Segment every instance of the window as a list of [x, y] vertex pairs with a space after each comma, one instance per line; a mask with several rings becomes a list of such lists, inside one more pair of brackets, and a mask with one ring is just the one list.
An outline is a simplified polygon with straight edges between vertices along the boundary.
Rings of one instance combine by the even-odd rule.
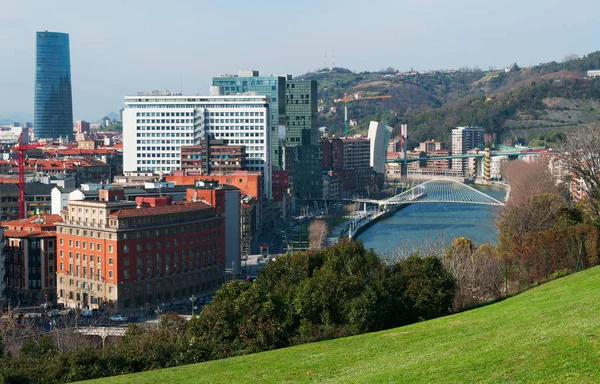
[[94, 243], [90, 243], [90, 250], [94, 250]]
[[113, 253], [113, 246], [111, 245], [108, 246], [108, 251], [109, 253]]
[[113, 293], [113, 287], [109, 287], [109, 293]]
[[[126, 245], [123, 246], [123, 249], [124, 253], [129, 253], [130, 249], [130, 246], [126, 244]], [[111, 247], [113, 246], [108, 246]]]
[[108, 258], [108, 264], [112, 266], [113, 264], [113, 258]]
[[60, 238], [59, 244], [62, 245], [64, 244], [64, 242], [63, 238]]
[[129, 266], [130, 264], [130, 259], [128, 256], [124, 258], [124, 264], [125, 266]]
[[113, 276], [113, 271], [109, 271], [109, 278], [111, 278], [112, 280]]

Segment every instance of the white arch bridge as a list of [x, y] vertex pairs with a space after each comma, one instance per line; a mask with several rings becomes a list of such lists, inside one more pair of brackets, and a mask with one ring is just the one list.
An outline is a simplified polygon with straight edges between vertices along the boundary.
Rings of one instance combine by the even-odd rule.
[[494, 206], [503, 206], [504, 203], [470, 186], [455, 180], [446, 179], [444, 180], [430, 180], [416, 186], [397, 195], [385, 200], [376, 200], [360, 199], [354, 201], [375, 204], [386, 207], [395, 205], [421, 203], [448, 203], [471, 204]]

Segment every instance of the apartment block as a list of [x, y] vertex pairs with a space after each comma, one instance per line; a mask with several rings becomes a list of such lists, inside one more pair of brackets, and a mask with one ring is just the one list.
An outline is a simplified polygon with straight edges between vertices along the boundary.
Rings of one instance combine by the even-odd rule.
[[44, 302], [56, 303], [56, 226], [63, 221], [59, 215], [36, 215], [23, 220], [3, 221], [5, 244], [4, 251], [6, 274], [6, 298], [13, 305], [39, 305]]
[[93, 308], [104, 307], [114, 312], [127, 313], [138, 311], [143, 308], [188, 300], [190, 295], [204, 295], [215, 291], [224, 282], [225, 251], [224, 219], [215, 208], [204, 202], [173, 203], [170, 197], [140, 197], [134, 201], [125, 201], [123, 190], [100, 190], [98, 201], [70, 201], [64, 222], [57, 225], [58, 302], [68, 307]]
[[[480, 127], [458, 127], [452, 130], [452, 155], [462, 155], [467, 154], [468, 151], [476, 148], [480, 149], [484, 149], [485, 144], [484, 139], [484, 129]], [[456, 171], [463, 172], [468, 171], [468, 159], [452, 159], [452, 169]]]

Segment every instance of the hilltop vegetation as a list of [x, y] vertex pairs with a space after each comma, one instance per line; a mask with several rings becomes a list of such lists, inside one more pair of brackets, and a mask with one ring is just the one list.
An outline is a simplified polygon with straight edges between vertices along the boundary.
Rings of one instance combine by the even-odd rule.
[[596, 314], [600, 311], [600, 268], [595, 268], [547, 284], [496, 304], [458, 314], [385, 331], [204, 363], [94, 381], [96, 383], [162, 383], [166, 382], [193, 383], [247, 383], [316, 382], [357, 383], [422, 382], [437, 383], [508, 382], [587, 383], [600, 382], [600, 372], [597, 368], [600, 319]]
[[340, 68], [308, 73], [297, 78], [319, 80], [319, 93], [324, 110], [319, 116], [320, 125], [329, 127], [330, 132], [341, 134], [343, 129], [342, 103], [337, 104], [340, 109], [335, 113], [329, 112], [329, 107], [335, 105], [334, 100], [343, 97], [344, 93], [351, 95], [359, 93], [364, 96], [379, 95], [391, 95], [393, 99], [355, 102], [348, 103], [349, 119], [356, 119], [360, 122], [353, 132], [364, 132], [372, 119], [382, 120], [387, 116], [389, 125], [398, 128], [400, 123], [409, 123], [409, 131], [414, 142], [429, 139], [448, 140], [451, 128], [461, 125], [482, 125], [487, 132], [495, 134], [497, 144], [507, 138], [520, 138], [522, 143], [552, 132], [567, 132], [570, 128], [598, 119], [600, 112], [600, 79], [586, 78], [586, 71], [590, 69], [600, 69], [600, 50], [580, 58], [570, 58], [560, 63], [553, 62], [522, 69], [516, 64], [501, 70], [483, 71], [479, 69], [462, 68], [457, 70], [439, 70], [421, 74], [396, 72], [393, 68], [377, 72], [366, 72], [356, 73]]

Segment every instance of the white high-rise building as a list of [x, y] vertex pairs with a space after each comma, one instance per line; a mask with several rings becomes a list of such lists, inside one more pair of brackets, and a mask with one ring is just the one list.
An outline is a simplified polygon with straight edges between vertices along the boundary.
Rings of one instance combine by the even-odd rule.
[[198, 145], [201, 140], [208, 137], [227, 140], [229, 145], [245, 145], [248, 155], [246, 170], [263, 172], [267, 197], [271, 197], [271, 173], [269, 97], [250, 94], [223, 96], [188, 96], [163, 92], [152, 92], [125, 97], [125, 108], [123, 112], [123, 171], [150, 171], [156, 174], [164, 174], [180, 169], [181, 146]]
[[[452, 155], [462, 155], [467, 154], [467, 151], [478, 148], [483, 150], [485, 145], [484, 138], [484, 129], [480, 127], [458, 127], [452, 130]], [[464, 172], [468, 167], [468, 159], [452, 159], [452, 169], [455, 170]]]
[[386, 127], [384, 123], [382, 122], [371, 121], [369, 126], [368, 135], [370, 143], [370, 166], [373, 167], [374, 171], [381, 174], [385, 173], [385, 162], [387, 157], [387, 153], [389, 138], [391, 131], [391, 127]]

